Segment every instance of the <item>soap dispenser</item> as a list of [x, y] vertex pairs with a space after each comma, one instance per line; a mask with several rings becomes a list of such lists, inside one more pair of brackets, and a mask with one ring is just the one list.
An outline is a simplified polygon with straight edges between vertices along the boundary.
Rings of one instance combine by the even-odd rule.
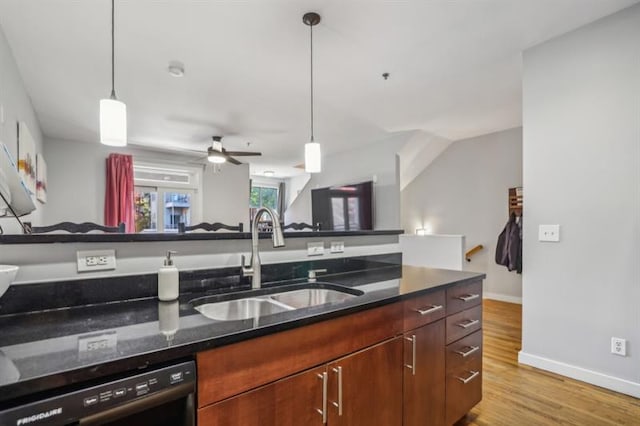
[[179, 293], [179, 270], [174, 266], [173, 259], [170, 257], [177, 252], [174, 251], [167, 251], [167, 255], [164, 261], [164, 266], [159, 269], [158, 274], [158, 298], [162, 301], [170, 301], [178, 299]]

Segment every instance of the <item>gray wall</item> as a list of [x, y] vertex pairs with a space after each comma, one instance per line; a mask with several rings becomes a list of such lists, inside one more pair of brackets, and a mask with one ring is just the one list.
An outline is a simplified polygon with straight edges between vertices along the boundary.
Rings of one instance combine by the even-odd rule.
[[[48, 165], [48, 206], [44, 220], [48, 225], [66, 220], [76, 222], [91, 221], [102, 224], [104, 220], [104, 198], [106, 174], [106, 159], [111, 152], [119, 152], [133, 155], [135, 160], [151, 162], [155, 161], [172, 163], [179, 160], [179, 156], [131, 147], [114, 149], [95, 142], [76, 142], [47, 139], [45, 145], [45, 154]], [[203, 221], [233, 224], [243, 221], [248, 227], [249, 166], [245, 164], [240, 166], [224, 164], [220, 173], [214, 174], [209, 167], [203, 177]]]
[[[525, 222], [523, 296], [523, 345], [520, 361], [640, 396], [640, 5], [623, 11], [526, 51], [524, 55], [524, 88], [523, 95]], [[560, 243], [545, 243], [536, 240], [539, 224], [560, 224]], [[610, 355], [610, 340], [612, 336], [628, 339], [628, 357]]]
[[[36, 144], [37, 153], [43, 153], [43, 139], [39, 124], [29, 96], [26, 91], [20, 74], [4, 34], [0, 27], [0, 103], [4, 112], [4, 122], [0, 122], [0, 141], [6, 145], [17, 162], [17, 122], [21, 121], [26, 123]], [[22, 218], [22, 219], [36, 223], [40, 221], [46, 206], [35, 200], [36, 211]], [[15, 233], [19, 231], [19, 226], [15, 219], [4, 218], [0, 220], [0, 224], [7, 233]]]
[[[522, 290], [522, 276], [495, 264], [494, 257], [496, 241], [508, 218], [508, 188], [522, 185], [522, 128], [516, 128], [453, 143], [426, 169], [402, 191], [402, 225], [406, 232], [413, 233], [417, 228], [430, 227], [435, 234], [461, 234], [465, 236], [467, 249], [481, 243], [486, 248], [474, 256], [471, 263], [465, 262], [464, 269], [487, 273], [484, 290], [487, 296], [515, 302], [520, 301]], [[525, 187], [525, 201], [527, 196]]]
[[326, 156], [323, 160], [322, 173], [312, 174], [308, 183], [286, 212], [286, 222], [308, 221], [312, 218], [311, 207], [311, 190], [318, 188], [344, 184], [356, 183], [375, 179], [374, 188], [374, 229], [399, 229], [401, 225], [400, 210], [399, 167], [397, 153], [410, 136], [410, 132], [402, 132], [380, 141], [372, 143], [354, 150], [350, 150]]

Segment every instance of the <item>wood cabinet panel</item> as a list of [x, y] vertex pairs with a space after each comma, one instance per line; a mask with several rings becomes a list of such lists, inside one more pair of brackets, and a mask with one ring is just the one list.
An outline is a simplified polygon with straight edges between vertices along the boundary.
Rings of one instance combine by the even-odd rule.
[[482, 324], [482, 306], [480, 305], [473, 308], [462, 311], [447, 317], [446, 320], [446, 343], [449, 344], [480, 329]]
[[322, 407], [322, 394], [323, 390], [322, 373], [326, 371], [326, 367], [319, 367], [293, 376], [208, 406], [198, 410], [198, 426], [277, 426], [322, 425], [322, 414], [318, 412]]
[[457, 341], [446, 346], [446, 368], [447, 372], [459, 369], [470, 363], [482, 358], [482, 349], [483, 345], [482, 338], [482, 330], [479, 330]]
[[481, 304], [482, 300], [482, 281], [474, 281], [474, 282], [456, 285], [451, 287], [446, 290], [446, 310], [447, 316], [472, 307]]
[[[404, 426], [439, 426], [444, 425], [445, 419], [445, 352], [444, 348], [445, 334], [445, 319], [419, 328], [405, 334], [405, 364], [413, 368], [405, 367], [403, 385], [404, 402], [403, 409]], [[415, 361], [413, 356], [414, 350], [415, 344]]]
[[404, 301], [404, 331], [411, 330], [440, 319], [444, 317], [446, 312], [445, 297], [445, 290], [439, 290]]
[[402, 303], [395, 303], [377, 308], [262, 337], [249, 340], [203, 352], [197, 354], [198, 376], [198, 406], [202, 407], [211, 404], [323, 363], [382, 341], [401, 333], [403, 317]]
[[463, 416], [482, 399], [482, 358], [477, 358], [473, 362], [464, 365], [460, 368], [447, 373], [446, 380], [446, 421], [448, 425], [453, 424]]
[[[403, 393], [403, 339], [399, 337], [348, 356], [329, 364], [328, 368], [329, 376], [329, 419], [328, 424], [332, 426], [369, 426], [373, 425], [402, 426]], [[342, 385], [342, 397], [340, 400], [340, 384]], [[343, 378], [340, 383], [340, 373]]]

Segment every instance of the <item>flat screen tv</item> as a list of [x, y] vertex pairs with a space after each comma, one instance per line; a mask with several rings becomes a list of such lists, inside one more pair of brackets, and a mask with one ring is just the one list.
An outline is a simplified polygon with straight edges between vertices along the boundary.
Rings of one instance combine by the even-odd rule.
[[373, 229], [373, 182], [369, 181], [361, 183], [322, 188], [312, 190], [312, 214], [313, 224], [320, 224], [320, 230], [352, 231]]

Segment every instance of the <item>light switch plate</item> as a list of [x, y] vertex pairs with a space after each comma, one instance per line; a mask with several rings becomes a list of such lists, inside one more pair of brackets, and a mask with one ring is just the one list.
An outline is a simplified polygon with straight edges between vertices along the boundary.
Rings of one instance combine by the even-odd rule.
[[105, 270], [116, 270], [116, 263], [115, 250], [95, 250], [91, 251], [77, 251], [77, 272], [89, 272]]
[[307, 245], [307, 252], [308, 256], [319, 256], [324, 255], [324, 242], [308, 242]]
[[560, 242], [560, 225], [554, 224], [556, 225], [539, 225], [539, 241], [554, 242]]

